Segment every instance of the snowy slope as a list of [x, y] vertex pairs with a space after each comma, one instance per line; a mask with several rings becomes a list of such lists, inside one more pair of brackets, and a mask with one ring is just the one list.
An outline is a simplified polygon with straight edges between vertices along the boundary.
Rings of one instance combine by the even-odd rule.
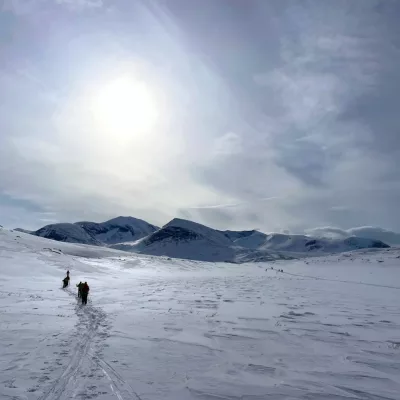
[[223, 261], [240, 263], [254, 261], [252, 262], [269, 261], [279, 259], [287, 259], [331, 253], [343, 252], [370, 247], [381, 248], [390, 247], [379, 241], [359, 238], [335, 239], [316, 239], [308, 236], [300, 235], [272, 234], [268, 235], [257, 231], [219, 231], [194, 222], [180, 219], [174, 219], [161, 229], [155, 232], [141, 240], [131, 243], [118, 244], [111, 247], [121, 250], [159, 256], [215, 262]]
[[301, 235], [281, 234], [275, 233], [267, 234], [257, 231], [249, 231], [238, 237], [233, 236], [234, 245], [250, 249], [265, 250], [274, 252], [295, 253], [331, 253], [344, 252], [366, 248], [388, 248], [389, 246], [379, 240], [353, 236], [340, 239], [316, 237]]
[[311, 236], [317, 237], [340, 238], [346, 238], [354, 236], [362, 238], [367, 238], [372, 239], [379, 240], [390, 245], [400, 245], [400, 233], [395, 232], [385, 229], [379, 227], [367, 226], [362, 226], [344, 230], [333, 227], [323, 227], [315, 228], [307, 230], [307, 234]]
[[293, 253], [309, 253], [311, 252], [315, 254], [322, 253], [334, 253], [343, 252], [365, 248], [388, 248], [389, 246], [380, 241], [371, 239], [352, 237], [344, 239], [313, 238], [308, 236], [300, 235], [274, 234], [268, 235], [264, 243], [257, 248], [261, 250], [278, 251]]
[[223, 234], [210, 228], [204, 226], [193, 222], [179, 219], [174, 219], [159, 230], [143, 239], [131, 244], [122, 244], [111, 247], [128, 251], [135, 251], [150, 255], [165, 256], [177, 258], [216, 262], [219, 261], [232, 262], [235, 257], [235, 252], [230, 246], [232, 241]]
[[82, 244], [101, 245], [101, 243], [90, 234], [81, 227], [75, 224], [65, 223], [54, 224], [48, 225], [32, 233], [33, 235], [62, 242], [78, 243]]
[[15, 228], [14, 231], [19, 232], [31, 234], [32, 232], [32, 231], [20, 228]]
[[58, 241], [102, 246], [112, 244], [134, 241], [147, 236], [154, 232], [159, 228], [142, 220], [131, 217], [118, 217], [102, 223], [98, 223], [86, 221], [78, 222], [73, 224], [69, 223], [61, 223], [48, 225], [36, 231], [31, 232], [21, 229], [17, 229], [18, 232], [30, 233], [34, 235]]
[[154, 232], [159, 228], [142, 220], [131, 217], [122, 217], [118, 217], [102, 223], [85, 222], [79, 222], [75, 224], [83, 228], [86, 232], [96, 238], [100, 242], [107, 244], [113, 244], [134, 241], [149, 235]]
[[[256, 400], [266, 399], [397, 400], [400, 389], [400, 316], [398, 308], [400, 274], [398, 249], [365, 250], [302, 261], [276, 262], [272, 271], [269, 264], [214, 264], [122, 253], [107, 248], [52, 242], [35, 236], [0, 230], [0, 399], [48, 400], [87, 399], [108, 400], [197, 400], [201, 399]], [[87, 280], [91, 289], [88, 306], [82, 306], [77, 302], [74, 286], [62, 291], [59, 286], [67, 268], [71, 271], [72, 285], [81, 280]]]
[[[191, 221], [175, 218], [158, 231], [141, 240], [134, 243], [125, 243], [112, 246], [113, 248], [126, 251], [139, 252], [145, 254], [203, 261], [218, 262], [230, 262], [267, 261], [285, 258], [292, 258], [289, 256], [285, 256], [277, 252], [272, 253], [264, 250], [258, 251], [256, 243], [261, 242], [260, 237], [265, 240], [266, 235], [256, 231], [243, 231], [239, 232], [231, 231], [219, 231]], [[242, 242], [249, 246], [242, 248]]]
[[251, 249], [258, 249], [265, 243], [267, 236], [267, 235], [261, 232], [257, 231], [247, 231], [246, 233], [241, 235], [233, 239], [234, 245]]
[[176, 218], [162, 227], [167, 228], [172, 227], [177, 228], [181, 228], [184, 230], [192, 232], [208, 239], [213, 242], [222, 246], [229, 246], [232, 244], [232, 240], [228, 237], [222, 232], [192, 221]]
[[233, 241], [237, 240], [238, 239], [250, 236], [256, 232], [258, 232], [254, 230], [242, 231], [235, 231], [227, 230], [222, 232]]
[[276, 259], [313, 256], [330, 253], [344, 252], [362, 248], [381, 248], [388, 247], [382, 241], [356, 237], [338, 238], [315, 238], [310, 236], [281, 234], [273, 233], [268, 235], [255, 230], [249, 231], [220, 231], [191, 221], [175, 218], [160, 229], [142, 220], [131, 217], [118, 217], [102, 223], [97, 223], [85, 221], [72, 224], [56, 224], [47, 226], [31, 234], [66, 242], [110, 246], [115, 249], [152, 255], [216, 262], [223, 261], [230, 262], [266, 261]]

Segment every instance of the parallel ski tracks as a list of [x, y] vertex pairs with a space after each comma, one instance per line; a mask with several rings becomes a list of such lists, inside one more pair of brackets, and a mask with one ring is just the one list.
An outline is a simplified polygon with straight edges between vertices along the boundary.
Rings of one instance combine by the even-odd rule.
[[[140, 396], [133, 389], [112, 366], [98, 356], [93, 345], [101, 346], [101, 342], [103, 338], [99, 336], [99, 326], [106, 326], [106, 314], [99, 308], [89, 305], [82, 307], [77, 306], [77, 313], [79, 320], [77, 326], [77, 337], [79, 341], [75, 347], [68, 363], [64, 371], [60, 377], [56, 379], [47, 391], [36, 400], [69, 400], [77, 397], [76, 391], [80, 381], [86, 379], [82, 374], [83, 364], [95, 364], [107, 380], [112, 394], [119, 400], [129, 400], [127, 399], [141, 400]], [[75, 297], [75, 295], [67, 290], [66, 292]]]

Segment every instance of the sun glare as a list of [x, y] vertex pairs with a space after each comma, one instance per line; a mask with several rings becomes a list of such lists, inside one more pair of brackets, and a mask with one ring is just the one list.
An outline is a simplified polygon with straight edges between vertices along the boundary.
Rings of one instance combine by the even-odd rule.
[[147, 133], [155, 126], [159, 116], [159, 112], [154, 93], [146, 83], [142, 81], [135, 81], [133, 78], [124, 76], [109, 82], [100, 88], [94, 99], [93, 110], [93, 117], [100, 123], [101, 127], [106, 129], [109, 133], [113, 133], [117, 135], [123, 133], [128, 133], [133, 135]]

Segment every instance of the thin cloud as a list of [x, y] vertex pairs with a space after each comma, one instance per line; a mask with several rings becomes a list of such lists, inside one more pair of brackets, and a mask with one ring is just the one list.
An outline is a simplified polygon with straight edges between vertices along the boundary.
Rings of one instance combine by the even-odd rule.
[[274, 197], [270, 197], [258, 199], [254, 199], [254, 200], [236, 203], [221, 204], [191, 207], [188, 209], [210, 209], [227, 208], [238, 207], [251, 204], [270, 201], [277, 200], [282, 200], [286, 197], [280, 197], [276, 196]]
[[[4, 1], [1, 23], [6, 26], [0, 78], [0, 158], [0, 193], [11, 194], [15, 204], [0, 205], [0, 218], [6, 219], [11, 207], [17, 216], [27, 218], [29, 205], [54, 214], [55, 220], [104, 219], [120, 214], [137, 216], [159, 225], [178, 215], [221, 228], [256, 226], [265, 231], [298, 231], [317, 226], [338, 226], [345, 230], [361, 225], [381, 226], [393, 231], [400, 230], [400, 217], [397, 210], [400, 201], [398, 111], [400, 44], [397, 17], [400, 7], [396, 2], [323, 2], [316, 0], [298, 3], [286, 0], [254, 0], [245, 7], [239, 2], [227, 5], [211, 0], [203, 0], [200, 7], [181, 0], [159, 3], [157, 7], [126, 0], [111, 4], [95, 0], [23, 1]], [[129, 72], [154, 88], [163, 117], [155, 130], [143, 135], [121, 124], [109, 131], [97, 122], [90, 106], [94, 94], [112, 80]], [[31, 213], [30, 223], [40, 225], [40, 212]], [[132, 117], [139, 111], [132, 107]]]
[[81, 11], [87, 9], [101, 8], [104, 4], [103, 0], [32, 0], [4, 0], [3, 7], [3, 11], [10, 11], [16, 14], [16, 15], [25, 16], [43, 12], [48, 10], [55, 6], [62, 6], [72, 11]]
[[103, 0], [56, 0], [56, 4], [63, 5], [68, 7], [74, 10], [81, 10], [87, 8], [99, 8], [103, 6], [104, 4]]

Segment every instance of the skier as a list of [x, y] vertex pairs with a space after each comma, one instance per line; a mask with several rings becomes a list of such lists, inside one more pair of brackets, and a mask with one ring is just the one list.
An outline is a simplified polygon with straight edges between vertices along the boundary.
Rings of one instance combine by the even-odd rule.
[[66, 288], [69, 284], [70, 277], [69, 276], [69, 271], [67, 271], [67, 275], [63, 280], [63, 288]]
[[86, 281], [82, 286], [81, 289], [82, 304], [87, 304], [87, 300], [89, 291], [90, 290], [88, 285]]
[[76, 286], [78, 289], [78, 298], [81, 298], [82, 296], [82, 291], [83, 283], [80, 281]]

